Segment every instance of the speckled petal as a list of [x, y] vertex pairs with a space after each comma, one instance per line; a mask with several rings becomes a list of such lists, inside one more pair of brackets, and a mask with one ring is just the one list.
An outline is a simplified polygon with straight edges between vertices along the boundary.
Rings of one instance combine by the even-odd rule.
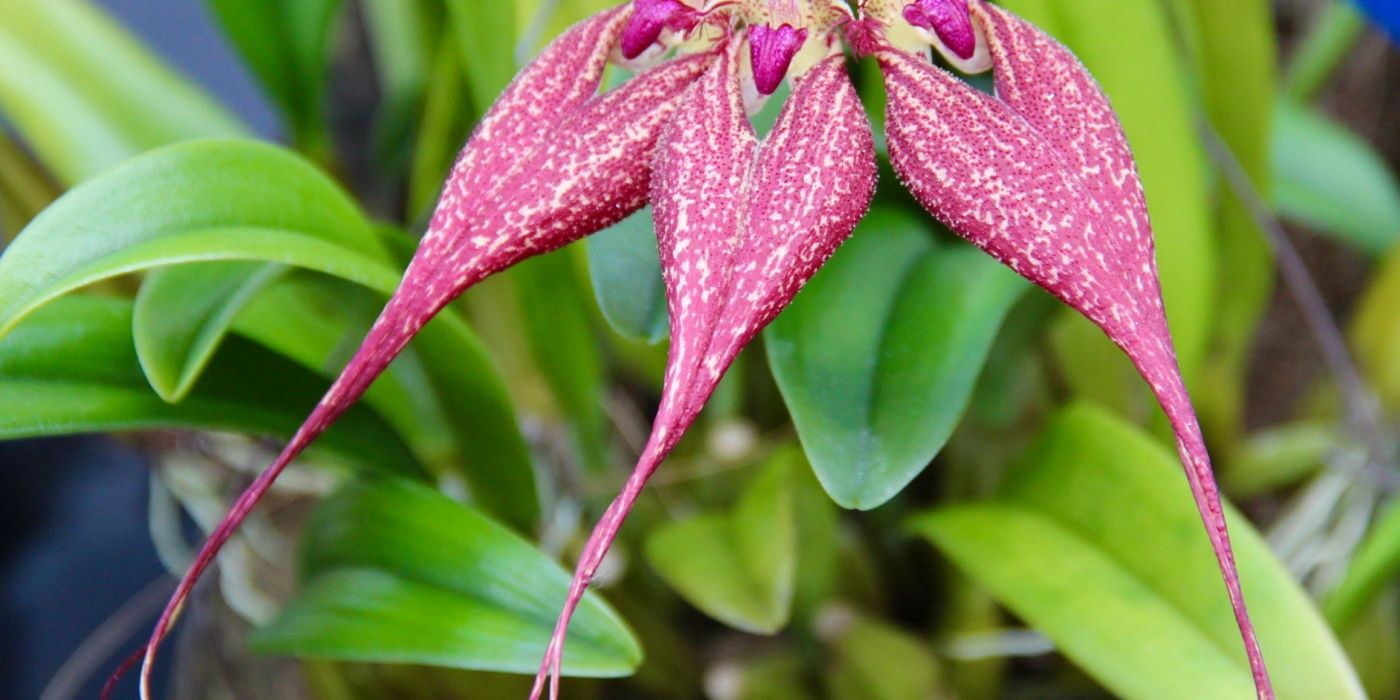
[[944, 224], [1087, 316], [1127, 353], [1149, 384], [1172, 423], [1189, 482], [1218, 559], [1262, 699], [1273, 695], [1243, 598], [1207, 450], [1177, 364], [1163, 308], [1145, 199], [1127, 141], [1106, 97], [1083, 66], [1068, 50], [1028, 23], [1002, 9], [974, 0], [972, 12], [988, 33], [996, 80], [997, 97], [975, 91], [953, 76], [912, 55], [886, 47], [877, 52], [889, 94], [888, 139], [893, 167], [918, 200]]
[[547, 252], [619, 221], [643, 206], [649, 192], [651, 155], [657, 138], [687, 88], [713, 60], [713, 54], [699, 54], [665, 63], [606, 93], [598, 94], [600, 78], [629, 13], [626, 6], [608, 10], [580, 23], [556, 40], [508, 87], [465, 146], [449, 178], [429, 228], [399, 286], [353, 358], [281, 454], [241, 497], [209, 538], [162, 615], [147, 646], [142, 672], [142, 696], [147, 697], [150, 665], [181, 604], [204, 569], [290, 461], [359, 398], [427, 321], [470, 285], [529, 256]]
[[658, 146], [652, 200], [666, 284], [672, 339], [662, 398], [650, 439], [630, 479], [596, 527], [581, 556], [571, 591], [532, 697], [539, 697], [547, 673], [557, 673], [567, 622], [642, 487], [691, 424], [736, 356], [789, 302], [850, 233], [867, 209], [877, 180], [872, 133], [839, 54], [826, 59], [796, 81], [795, 88], [766, 143], [758, 143], [749, 125], [739, 88], [737, 43], [695, 84], [692, 94], [667, 128]]

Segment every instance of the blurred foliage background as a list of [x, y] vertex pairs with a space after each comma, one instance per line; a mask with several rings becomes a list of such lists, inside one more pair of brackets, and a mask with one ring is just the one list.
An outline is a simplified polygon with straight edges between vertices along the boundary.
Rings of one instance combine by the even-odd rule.
[[[1226, 598], [1162, 419], [1130, 364], [1088, 324], [939, 228], [896, 187], [885, 187], [858, 232], [730, 373], [697, 428], [652, 482], [573, 627], [565, 665], [569, 698], [1247, 698], [1253, 692]], [[91, 0], [5, 0], [0, 11], [0, 434], [11, 474], [36, 475], [68, 445], [54, 436], [108, 432], [134, 450], [151, 476], [142, 522], [164, 567], [182, 572], [194, 547], [315, 402], [393, 289], [458, 148], [516, 69], [564, 27], [609, 4], [600, 0], [182, 0], [216, 26], [227, 44], [168, 54]], [[1395, 501], [1400, 396], [1400, 60], [1394, 4], [1329, 0], [1009, 0], [1005, 3], [1073, 48], [1108, 91], [1138, 158], [1151, 208], [1170, 320], [1227, 496], [1245, 588], [1281, 698], [1400, 698], [1400, 510]], [[646, 211], [582, 243], [522, 265], [475, 288], [432, 323], [369, 395], [294, 468], [226, 550], [178, 630], [165, 696], [183, 698], [515, 698], [524, 697], [584, 537], [625, 476], [647, 431], [665, 360], [666, 325], [654, 238]], [[105, 621], [54, 675], [43, 698], [71, 698], [137, 643], [169, 586], [164, 576]], [[188, 73], [203, 52], [233, 52], [263, 99], [224, 105]], [[852, 67], [878, 121], [879, 74], [867, 60]]]

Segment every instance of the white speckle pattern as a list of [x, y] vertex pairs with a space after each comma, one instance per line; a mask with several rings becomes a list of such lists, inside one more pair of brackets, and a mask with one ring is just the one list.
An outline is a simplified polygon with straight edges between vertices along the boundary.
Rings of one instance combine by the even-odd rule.
[[673, 333], [661, 403], [647, 446], [626, 485], [595, 528], [581, 555], [571, 589], [531, 698], [538, 698], [547, 675], [556, 680], [568, 621], [647, 479], [688, 429], [736, 356], [789, 302], [850, 233], [869, 207], [877, 175], [872, 134], [840, 53], [827, 58], [795, 82], [793, 92], [765, 143], [757, 142], [746, 115], [739, 83], [739, 41], [735, 41], [693, 87], [658, 142], [652, 198]]
[[996, 97], [980, 93], [919, 57], [885, 46], [877, 52], [889, 94], [887, 135], [893, 167], [915, 196], [936, 218], [1028, 279], [1047, 289], [1101, 327], [1128, 355], [1150, 385], [1172, 423], [1189, 482], [1221, 568], [1261, 698], [1274, 697], [1243, 598], [1207, 450], [1179, 370], [1164, 313], [1146, 204], [1130, 148], [1109, 102], [1086, 69], [1068, 50], [1032, 25], [1004, 10], [978, 1], [971, 12], [988, 34], [995, 75]]
[[427, 321], [470, 285], [531, 255], [547, 252], [619, 221], [644, 205], [649, 190], [651, 158], [657, 137], [690, 83], [700, 76], [715, 56], [709, 52], [676, 59], [641, 74], [611, 92], [598, 94], [601, 77], [631, 9], [624, 4], [579, 23], [549, 45], [509, 86], [466, 144], [450, 176], [429, 229], [397, 289], [351, 361], [276, 460], [245, 491], [206, 542], [165, 608], [147, 645], [140, 681], [145, 695], [154, 654], [196, 580], [286, 465], [361, 396]]

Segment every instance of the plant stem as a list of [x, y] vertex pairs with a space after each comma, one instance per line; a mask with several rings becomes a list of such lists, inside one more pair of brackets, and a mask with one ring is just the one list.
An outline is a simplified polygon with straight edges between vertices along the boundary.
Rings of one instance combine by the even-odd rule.
[[1347, 347], [1342, 333], [1301, 257], [1267, 203], [1227, 144], [1204, 115], [1197, 113], [1197, 125], [1206, 152], [1220, 169], [1225, 180], [1259, 229], [1263, 231], [1277, 259], [1280, 276], [1299, 309], [1341, 391], [1349, 431], [1367, 445], [1372, 459], [1388, 460], [1387, 427], [1379, 403], [1363, 379]]

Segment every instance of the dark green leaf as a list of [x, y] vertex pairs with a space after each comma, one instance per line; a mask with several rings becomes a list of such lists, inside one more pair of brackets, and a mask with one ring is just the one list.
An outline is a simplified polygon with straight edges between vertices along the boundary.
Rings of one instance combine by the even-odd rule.
[[[131, 339], [132, 308], [128, 301], [76, 295], [53, 303], [0, 342], [0, 395], [5, 396], [5, 410], [0, 413], [0, 439], [79, 433], [163, 429], [215, 430], [282, 437], [290, 436], [302, 421], [304, 407], [315, 404], [324, 382], [313, 374], [247, 342], [233, 339], [213, 358], [204, 381], [178, 405], [170, 405], [151, 392], [137, 362]], [[366, 409], [353, 409], [317, 443], [346, 462], [387, 470], [413, 470], [417, 462], [390, 427]]]
[[669, 331], [664, 285], [660, 265], [658, 247], [649, 205], [616, 225], [586, 239], [592, 285], [602, 313], [614, 330], [624, 337], [654, 344], [665, 338]]
[[[544, 651], [569, 584], [569, 575], [508, 529], [426, 487], [403, 481], [372, 480], [352, 483], [317, 507], [302, 543], [303, 572], [310, 583], [278, 620], [257, 632], [252, 645], [259, 651], [358, 661], [428, 664], [533, 674]], [[587, 594], [570, 626], [564, 674], [588, 676], [616, 676], [631, 673], [641, 661], [641, 652], [627, 626], [595, 594]]]
[[286, 269], [280, 265], [251, 262], [217, 262], [169, 267], [152, 271], [143, 282], [136, 300], [132, 332], [141, 365], [152, 387], [166, 402], [177, 403], [187, 394], [217, 348], [233, 319], [249, 300]]
[[0, 3], [0, 108], [41, 161], [69, 185], [85, 180], [141, 152], [183, 139], [243, 136], [247, 130], [190, 83], [169, 69], [117, 24], [85, 0], [5, 0]]
[[603, 364], [592, 322], [591, 309], [586, 297], [587, 292], [575, 269], [572, 249], [565, 249], [523, 262], [512, 271], [525, 332], [536, 365], [545, 379], [563, 416], [567, 418], [579, 455], [584, 463], [595, 469], [606, 467], [608, 422], [604, 407], [606, 389]]
[[1400, 185], [1382, 157], [1368, 144], [1339, 125], [1307, 106], [1283, 100], [1275, 111], [1277, 127], [1273, 141], [1274, 199], [1281, 215], [1315, 227], [1369, 254], [1382, 254], [1400, 241]]
[[329, 38], [342, 0], [205, 0], [208, 6], [251, 69], [280, 108], [291, 128], [294, 142], [317, 154], [329, 147], [324, 120]]
[[836, 502], [848, 508], [870, 509], [885, 503], [926, 467], [946, 441], [965, 410], [978, 373], [1006, 311], [1026, 285], [1012, 273], [974, 249], [960, 245], [935, 245], [918, 218], [877, 208], [773, 325], [765, 336], [769, 360], [807, 454], [824, 487]]
[[[1214, 557], [1174, 455], [1135, 428], [1099, 410], [1082, 406], [1066, 410], [1053, 422], [999, 499], [978, 504], [943, 507], [916, 519], [914, 527], [1019, 616], [1054, 640], [1062, 652], [1121, 698], [1253, 698], [1253, 682]], [[1315, 607], [1245, 519], [1227, 506], [1236, 557], [1265, 656], [1269, 662], [1279, 699], [1362, 698], [1354, 673]]]

